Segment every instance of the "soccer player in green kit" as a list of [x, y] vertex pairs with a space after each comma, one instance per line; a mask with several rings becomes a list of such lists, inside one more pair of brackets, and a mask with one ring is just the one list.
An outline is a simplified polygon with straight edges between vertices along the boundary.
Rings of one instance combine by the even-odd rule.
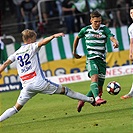
[[[101, 25], [102, 19], [102, 18], [101, 14], [97, 11], [93, 11], [90, 15], [91, 19], [90, 18], [91, 25], [89, 25], [85, 27], [82, 28], [78, 34], [79, 35], [75, 37], [73, 45], [73, 54], [75, 58], [79, 59], [82, 57], [76, 53], [76, 48], [77, 50], [78, 43], [81, 38], [85, 38], [85, 43], [87, 52], [86, 59], [86, 67], [88, 71], [88, 76], [91, 78], [90, 91], [86, 94], [89, 98], [89, 96], [93, 96], [95, 100], [94, 106], [101, 106], [99, 105], [104, 104], [108, 101], [102, 99], [101, 97], [102, 95], [102, 90], [105, 79], [106, 71], [106, 48], [107, 38], [108, 38], [113, 42], [113, 46], [114, 48], [118, 48], [119, 44], [117, 40], [117, 39], [114, 38], [114, 36], [109, 29], [109, 28], [102, 24]], [[78, 102], [77, 111], [80, 112], [85, 103], [84, 101], [80, 101]]]

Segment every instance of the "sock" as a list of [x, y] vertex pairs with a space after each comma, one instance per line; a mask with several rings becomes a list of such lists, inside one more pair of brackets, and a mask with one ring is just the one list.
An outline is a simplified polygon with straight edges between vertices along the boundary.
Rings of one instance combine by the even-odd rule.
[[73, 99], [82, 100], [83, 101], [92, 103], [94, 101], [93, 97], [88, 97], [85, 95], [78, 92], [75, 92], [66, 87], [65, 88], [65, 95]]
[[92, 82], [90, 86], [92, 92], [95, 99], [97, 97], [99, 93], [98, 84], [97, 82]]
[[96, 102], [100, 97], [98, 95], [95, 99]]
[[14, 107], [7, 109], [0, 117], [0, 122], [1, 122], [10, 117], [18, 112], [18, 111], [15, 106]]
[[133, 96], [133, 84], [132, 82], [132, 86], [128, 94], [131, 96]]
[[91, 97], [93, 97], [93, 94], [91, 90], [86, 94], [86, 96]]

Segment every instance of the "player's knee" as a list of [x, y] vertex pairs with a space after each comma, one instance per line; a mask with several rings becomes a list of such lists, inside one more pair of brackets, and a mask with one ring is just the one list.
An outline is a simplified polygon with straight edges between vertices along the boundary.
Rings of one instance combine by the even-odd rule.
[[65, 94], [65, 89], [67, 88], [63, 87], [62, 87], [60, 95], [61, 94]]
[[17, 103], [16, 104], [15, 106], [14, 106], [17, 112], [22, 109], [23, 106]]
[[60, 94], [68, 95], [67, 94], [69, 91], [70, 93], [70, 89], [66, 87], [62, 87], [62, 90]]
[[69, 90], [69, 88], [62, 86], [60, 86], [55, 93], [56, 94], [60, 94], [67, 95], [67, 94]]
[[94, 82], [98, 82], [98, 74], [95, 74], [91, 76], [91, 81]]

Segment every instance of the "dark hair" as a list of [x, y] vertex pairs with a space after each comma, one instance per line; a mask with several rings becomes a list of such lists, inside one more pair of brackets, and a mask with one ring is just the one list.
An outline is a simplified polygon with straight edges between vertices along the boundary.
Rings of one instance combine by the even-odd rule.
[[101, 14], [97, 11], [93, 11], [92, 13], [91, 11], [90, 17], [92, 18], [97, 17], [101, 17]]
[[133, 9], [133, 5], [132, 7], [131, 5], [130, 10]]

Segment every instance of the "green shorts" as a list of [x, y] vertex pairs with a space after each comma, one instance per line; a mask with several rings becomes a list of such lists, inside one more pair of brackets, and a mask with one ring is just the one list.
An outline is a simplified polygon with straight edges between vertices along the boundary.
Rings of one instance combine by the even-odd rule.
[[99, 86], [103, 86], [104, 80], [105, 80], [106, 70], [106, 62], [104, 61], [100, 58], [96, 58], [92, 59], [87, 59], [86, 63], [86, 67], [88, 71], [88, 76], [90, 77], [95, 74], [98, 74], [99, 75], [99, 79], [98, 84]]

